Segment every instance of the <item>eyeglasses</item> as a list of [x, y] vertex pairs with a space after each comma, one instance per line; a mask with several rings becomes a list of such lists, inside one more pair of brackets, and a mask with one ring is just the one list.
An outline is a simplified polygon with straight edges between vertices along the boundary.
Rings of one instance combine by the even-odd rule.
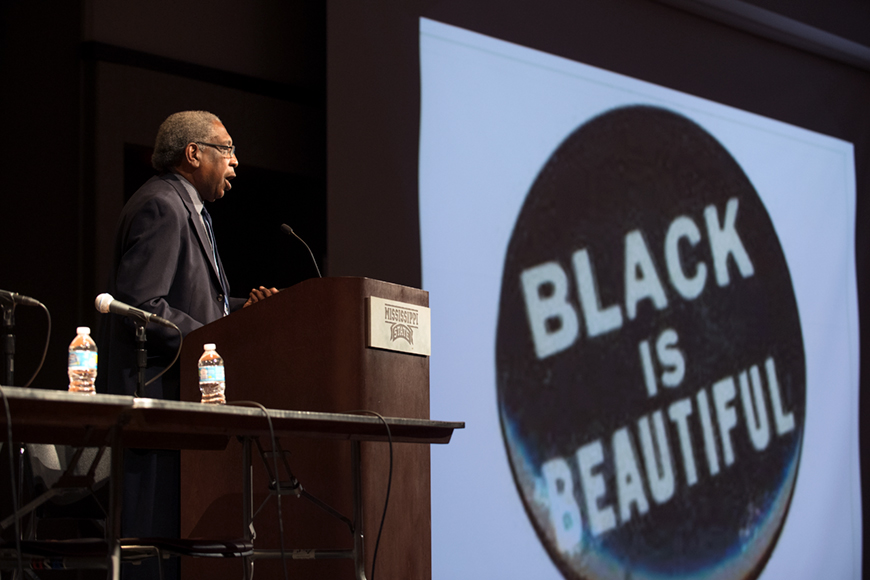
[[235, 154], [236, 148], [235, 146], [231, 146], [201, 142], [195, 142], [196, 144], [201, 145], [209, 146], [219, 150], [225, 158], [232, 158]]

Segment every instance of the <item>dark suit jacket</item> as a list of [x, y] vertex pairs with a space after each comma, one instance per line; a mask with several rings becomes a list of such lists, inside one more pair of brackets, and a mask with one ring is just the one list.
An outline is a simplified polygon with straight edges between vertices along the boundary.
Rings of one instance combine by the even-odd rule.
[[[170, 320], [186, 335], [192, 331], [223, 316], [223, 292], [206, 230], [178, 175], [166, 174], [149, 180], [131, 198], [122, 211], [116, 236], [113, 265], [107, 290], [115, 299]], [[135, 392], [137, 377], [135, 323], [116, 314], [103, 315], [99, 345], [98, 391], [130, 395]], [[148, 380], [172, 361], [179, 343], [178, 334], [172, 329], [149, 323], [147, 327]], [[144, 396], [178, 400], [178, 362], [165, 375], [150, 385]], [[246, 300], [230, 298], [230, 310], [240, 309]], [[222, 263], [219, 270], [226, 281]]]

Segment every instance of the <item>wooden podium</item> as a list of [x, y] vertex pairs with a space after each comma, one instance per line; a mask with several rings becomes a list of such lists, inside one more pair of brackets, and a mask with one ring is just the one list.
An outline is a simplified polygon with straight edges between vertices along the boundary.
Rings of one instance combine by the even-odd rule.
[[[254, 401], [272, 409], [341, 413], [368, 410], [387, 416], [429, 420], [429, 358], [425, 356], [367, 347], [367, 298], [374, 297], [428, 308], [428, 293], [421, 290], [364, 278], [325, 278], [308, 280], [187, 335], [181, 354], [181, 400], [199, 401], [197, 363], [205, 343], [214, 343], [226, 366], [227, 402]], [[429, 445], [394, 443], [392, 490], [377, 557], [377, 577], [428, 580], [431, 576], [430, 465]], [[233, 439], [226, 451], [183, 451], [181, 462], [181, 537], [241, 537], [243, 531], [242, 478], [242, 445]], [[304, 489], [346, 516], [352, 513], [351, 448], [347, 441], [299, 438], [281, 440], [291, 469]], [[285, 549], [351, 549], [354, 541], [347, 525], [304, 499], [285, 494], [282, 499]], [[373, 552], [383, 511], [389, 467], [389, 446], [385, 443], [363, 442], [360, 447], [361, 495], [366, 572], [370, 577]], [[279, 548], [276, 498], [268, 494], [268, 479], [259, 457], [254, 457], [253, 471], [254, 511], [269, 497], [265, 507], [254, 517], [255, 547]], [[294, 578], [354, 578], [352, 560], [301, 560], [288, 561], [288, 574]], [[182, 578], [240, 578], [243, 562], [183, 559]], [[256, 560], [255, 573], [258, 578], [283, 578], [281, 560]], [[264, 448], [271, 448], [271, 441], [260, 440]]]

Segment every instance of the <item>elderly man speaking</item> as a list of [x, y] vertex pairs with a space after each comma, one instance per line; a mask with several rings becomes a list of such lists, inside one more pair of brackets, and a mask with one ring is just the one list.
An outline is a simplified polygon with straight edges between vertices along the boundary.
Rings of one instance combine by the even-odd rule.
[[[278, 290], [262, 287], [252, 290], [248, 298], [232, 298], [205, 202], [215, 202], [229, 192], [239, 164], [232, 138], [220, 119], [205, 111], [184, 111], [169, 116], [159, 127], [151, 163], [160, 174], [147, 181], [128, 201], [120, 216], [108, 289], [117, 300], [155, 314], [174, 323], [184, 335], [239, 308], [267, 297]], [[178, 536], [179, 456], [175, 451], [129, 450], [125, 454], [125, 471], [122, 534], [127, 537]], [[98, 391], [133, 396], [138, 380], [135, 327], [132, 321], [110, 313], [100, 335], [100, 364]], [[180, 343], [176, 331], [157, 325], [147, 326], [148, 366], [145, 379], [151, 379], [170, 364]], [[139, 396], [179, 400], [179, 374], [176, 366], [148, 386]], [[145, 565], [124, 571], [125, 577], [152, 577]]]

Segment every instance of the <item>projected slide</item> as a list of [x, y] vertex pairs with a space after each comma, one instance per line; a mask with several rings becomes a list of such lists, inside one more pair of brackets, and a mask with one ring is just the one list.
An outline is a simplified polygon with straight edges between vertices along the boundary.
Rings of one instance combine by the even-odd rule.
[[421, 117], [419, 180], [423, 280], [432, 308], [431, 415], [458, 417], [468, 425], [447, 450], [432, 449], [433, 578], [648, 579], [861, 578], [861, 515], [858, 446], [858, 325], [854, 256], [854, 165], [852, 144], [702, 99], [426, 19], [420, 19]]

